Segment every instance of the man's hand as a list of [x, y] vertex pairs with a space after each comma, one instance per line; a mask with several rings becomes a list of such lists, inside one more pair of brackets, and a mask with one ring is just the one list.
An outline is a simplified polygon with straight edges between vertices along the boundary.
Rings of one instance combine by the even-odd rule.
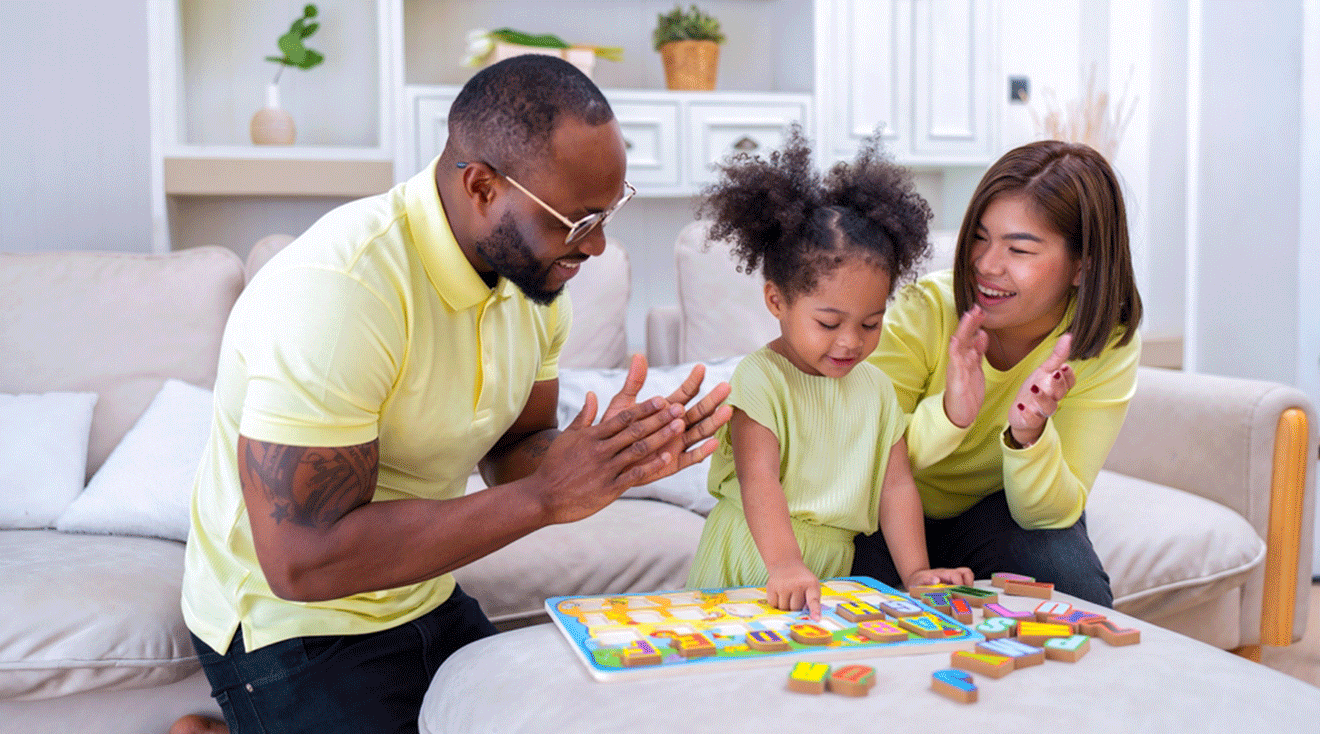
[[[666, 398], [667, 403], [687, 409], [683, 414], [684, 431], [681, 436], [677, 436], [665, 447], [671, 459], [661, 469], [643, 483], [665, 477], [702, 461], [717, 449], [718, 442], [711, 438], [719, 427], [728, 422], [733, 412], [731, 407], [722, 404], [729, 394], [730, 388], [727, 383], [720, 383], [689, 409], [685, 408], [699, 393], [705, 374], [705, 365], [697, 364], [681, 385]], [[645, 358], [639, 354], [633, 356], [623, 387], [611, 400], [605, 411], [602, 422], [608, 421], [620, 412], [636, 405], [637, 397], [644, 385], [648, 366]]]
[[983, 404], [985, 392], [985, 380], [982, 364], [988, 345], [989, 335], [981, 327], [986, 315], [979, 305], [975, 305], [961, 317], [949, 344], [949, 357], [943, 402], [946, 415], [955, 426], [966, 428], [974, 422]]
[[539, 500], [547, 510], [549, 523], [567, 523], [587, 517], [611, 502], [627, 489], [652, 480], [675, 460], [667, 447], [684, 434], [683, 407], [657, 397], [640, 404], [622, 408], [596, 425], [597, 398], [589, 391], [582, 409], [569, 426], [550, 443], [531, 483], [539, 489]]

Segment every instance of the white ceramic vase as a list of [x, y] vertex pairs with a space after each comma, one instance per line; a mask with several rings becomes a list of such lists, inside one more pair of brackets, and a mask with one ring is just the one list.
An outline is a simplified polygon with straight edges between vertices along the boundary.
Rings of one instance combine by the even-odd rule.
[[255, 113], [250, 122], [250, 135], [253, 143], [260, 145], [292, 145], [295, 140], [296, 131], [292, 117], [280, 107], [278, 84], [271, 83], [266, 88], [266, 106]]

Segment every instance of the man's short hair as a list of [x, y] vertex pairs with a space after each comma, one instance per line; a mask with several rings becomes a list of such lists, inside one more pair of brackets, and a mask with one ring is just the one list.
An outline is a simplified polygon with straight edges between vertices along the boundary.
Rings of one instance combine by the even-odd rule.
[[516, 173], [529, 162], [538, 160], [549, 147], [553, 131], [565, 119], [575, 119], [590, 125], [604, 124], [615, 118], [612, 109], [598, 87], [579, 69], [561, 58], [540, 54], [526, 54], [503, 60], [481, 70], [466, 83], [451, 106], [448, 122], [450, 139], [464, 154], [479, 158], [503, 171]]

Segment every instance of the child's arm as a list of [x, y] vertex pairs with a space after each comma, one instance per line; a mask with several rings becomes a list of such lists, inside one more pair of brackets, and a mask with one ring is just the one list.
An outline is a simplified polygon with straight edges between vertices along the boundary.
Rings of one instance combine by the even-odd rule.
[[807, 607], [812, 619], [818, 619], [820, 612], [820, 581], [803, 561], [800, 548], [792, 529], [787, 501], [779, 478], [780, 464], [780, 446], [777, 438], [771, 430], [756, 422], [741, 410], [735, 409], [730, 424], [730, 435], [745, 517], [754, 542], [769, 573], [767, 585], [767, 603], [779, 609], [797, 611]]
[[880, 527], [897, 571], [905, 586], [909, 588], [916, 585], [934, 583], [945, 583], [957, 585], [970, 585], [974, 580], [972, 572], [966, 567], [951, 569], [930, 569], [924, 530], [924, 512], [911, 472], [905, 439], [901, 439], [891, 448], [879, 503]]

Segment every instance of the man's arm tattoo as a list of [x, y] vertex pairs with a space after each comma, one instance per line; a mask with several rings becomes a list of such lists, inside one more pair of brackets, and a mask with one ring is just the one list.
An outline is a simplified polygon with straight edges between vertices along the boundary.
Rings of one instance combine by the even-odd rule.
[[259, 487], [272, 508], [271, 515], [277, 525], [286, 521], [306, 527], [325, 527], [331, 525], [352, 509], [369, 501], [375, 489], [378, 467], [379, 449], [377, 440], [356, 446], [327, 448], [291, 446], [244, 440], [245, 462], [245, 479], [253, 486]]

